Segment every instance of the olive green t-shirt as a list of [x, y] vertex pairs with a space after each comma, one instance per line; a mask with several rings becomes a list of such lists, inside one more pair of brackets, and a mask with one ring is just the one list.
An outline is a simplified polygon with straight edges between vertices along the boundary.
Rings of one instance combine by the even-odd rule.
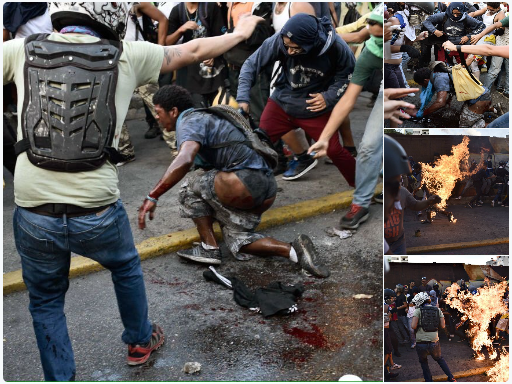
[[506, 17], [500, 21], [503, 27], [509, 27], [509, 16]]
[[[92, 171], [71, 173], [46, 170], [35, 166], [28, 159], [26, 151], [18, 156], [15, 172], [14, 185], [15, 203], [22, 207], [34, 207], [48, 203], [63, 203], [76, 205], [87, 208], [97, 207], [113, 203], [121, 196], [118, 187], [118, 171], [116, 166], [108, 161], [98, 169]], [[115, 95], [116, 117], [116, 128], [112, 146], [117, 148], [122, 125], [126, 116], [134, 89], [140, 86], [150, 83], [157, 83], [164, 56], [164, 51], [162, 46], [144, 42], [129, 42], [123, 41], [123, 51], [118, 66], [119, 72]], [[22, 111], [24, 98], [24, 64], [25, 60], [24, 39], [17, 39], [3, 43], [3, 67], [4, 85], [12, 81], [16, 84], [18, 95], [18, 111]], [[93, 43], [100, 40], [92, 36], [54, 33], [49, 36], [51, 40], [70, 43]], [[18, 140], [22, 139], [21, 120], [22, 113], [18, 113]]]
[[[416, 337], [416, 342], [435, 342], [439, 340], [438, 332], [425, 332], [421, 326], [421, 312], [420, 307], [419, 307], [414, 310], [413, 317], [418, 317], [418, 323]], [[442, 312], [440, 308], [437, 308], [439, 312], [439, 316], [440, 318], [444, 318], [443, 312]]]
[[350, 82], [358, 85], [363, 86], [366, 82], [372, 75], [374, 70], [383, 68], [383, 61], [382, 57], [379, 57], [374, 54], [366, 47], [361, 53], [357, 60], [354, 71], [351, 78]]

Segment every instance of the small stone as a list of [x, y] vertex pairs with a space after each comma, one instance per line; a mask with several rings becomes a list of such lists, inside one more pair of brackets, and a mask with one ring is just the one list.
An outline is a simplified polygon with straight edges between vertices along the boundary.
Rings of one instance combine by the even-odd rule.
[[197, 362], [186, 362], [183, 368], [183, 372], [184, 372], [187, 374], [192, 374], [200, 371], [201, 369], [201, 364]]

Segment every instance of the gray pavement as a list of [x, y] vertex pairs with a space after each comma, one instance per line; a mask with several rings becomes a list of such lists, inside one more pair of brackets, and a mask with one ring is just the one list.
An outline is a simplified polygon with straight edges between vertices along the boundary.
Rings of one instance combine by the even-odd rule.
[[[155, 219], [150, 223], [144, 231], [139, 230], [137, 224], [137, 211], [145, 197], [162, 176], [172, 160], [170, 151], [164, 142], [158, 138], [149, 140], [143, 138], [147, 125], [144, 120], [130, 120], [128, 125], [132, 141], [135, 147], [136, 155], [136, 161], [127, 164], [119, 168], [119, 173], [121, 197], [127, 211], [131, 224], [135, 242], [138, 243], [150, 237], [160, 236], [173, 232], [193, 227], [191, 220], [180, 218], [177, 200], [178, 186], [167, 192], [160, 200]], [[321, 197], [351, 189], [348, 185], [335, 166], [325, 164], [321, 159], [318, 166], [302, 178], [295, 181], [283, 181], [280, 176], [277, 177], [279, 192], [273, 207], [279, 207]], [[9, 272], [21, 268], [19, 258], [15, 248], [12, 226], [12, 213], [14, 208], [13, 187], [13, 177], [4, 169], [4, 179], [6, 184], [3, 195], [3, 226], [4, 230], [3, 257], [3, 272]], [[370, 100], [370, 93], [364, 92], [359, 98], [353, 111], [350, 115], [352, 131], [356, 145], [360, 143], [371, 108], [366, 106]], [[142, 116], [139, 111], [131, 109], [129, 115], [134, 116]]]
[[[420, 222], [426, 218], [426, 213], [419, 217], [414, 211], [406, 209], [404, 219], [404, 230], [407, 247], [428, 246], [442, 244], [477, 241], [500, 238], [509, 236], [509, 209], [499, 206], [494, 208], [490, 206], [490, 201], [485, 200], [483, 207], [467, 208], [463, 205], [448, 205], [447, 210], [453, 213], [458, 222], [454, 223], [449, 222], [446, 216], [439, 214], [434, 220], [432, 224], [424, 224]], [[432, 254], [463, 255], [509, 255], [509, 243], [491, 246], [461, 249], [441, 252], [432, 252]], [[415, 237], [416, 230], [420, 230], [422, 237]]]
[[[452, 373], [460, 372], [482, 367], [489, 367], [493, 365], [492, 361], [488, 359], [480, 361], [473, 359], [473, 351], [467, 341], [457, 343], [458, 337], [456, 337], [450, 342], [445, 335], [440, 333], [440, 338], [442, 355]], [[401, 368], [391, 371], [400, 375], [394, 380], [384, 380], [393, 382], [410, 380], [423, 378], [421, 366], [418, 360], [418, 356], [415, 349], [410, 349], [408, 345], [399, 345], [399, 352], [402, 357], [397, 357], [393, 356], [394, 363], [401, 365]], [[428, 357], [429, 367], [433, 376], [440, 375], [444, 375], [444, 373], [437, 363], [430, 357]], [[457, 381], [488, 381], [488, 377], [484, 374], [463, 378], [458, 378]]]
[[[174, 254], [144, 261], [142, 265], [148, 294], [150, 318], [161, 325], [167, 336], [165, 345], [143, 366], [129, 368], [125, 363], [127, 349], [120, 339], [122, 329], [109, 273], [104, 271], [71, 280], [66, 303], [67, 320], [77, 363], [77, 381], [253, 381], [335, 381], [344, 374], [356, 374], [365, 380], [382, 381], [382, 204], [370, 206], [371, 218], [350, 238], [343, 240], [328, 236], [325, 229], [336, 225], [346, 210], [275, 228], [265, 233], [285, 241], [291, 241], [300, 233], [307, 233], [314, 241], [321, 257], [331, 267], [331, 276], [327, 279], [304, 277], [295, 264], [277, 257], [240, 262], [229, 256], [218, 269], [221, 274], [237, 276], [253, 289], [278, 281], [292, 284], [303, 283], [307, 289], [298, 303], [299, 312], [288, 316], [265, 318], [237, 305], [231, 291], [202, 279], [206, 266], [182, 261]], [[4, 297], [4, 333], [3, 368], [5, 381], [42, 381], [39, 357], [28, 309], [28, 295], [26, 291]], [[195, 361], [202, 364], [201, 373], [188, 375], [181, 371], [185, 363]], [[370, 299], [354, 300], [353, 295], [362, 293], [374, 296]]]

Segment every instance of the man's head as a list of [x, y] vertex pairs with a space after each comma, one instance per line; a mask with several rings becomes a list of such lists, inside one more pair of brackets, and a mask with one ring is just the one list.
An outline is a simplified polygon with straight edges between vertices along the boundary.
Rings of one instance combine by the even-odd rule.
[[80, 26], [87, 27], [93, 30], [103, 38], [113, 40], [120, 40], [124, 38], [129, 14], [129, 3], [119, 2], [50, 2], [50, 13], [53, 27], [58, 31], [67, 26]]
[[487, 12], [488, 10], [489, 14], [493, 14], [498, 12], [501, 11], [500, 3], [498, 2], [487, 2]]
[[422, 67], [415, 72], [413, 77], [415, 82], [420, 85], [424, 87], [427, 87], [430, 80], [431, 73], [430, 69], [426, 67]]
[[415, 286], [415, 281], [411, 281], [409, 285], [412, 290]]
[[428, 293], [426, 292], [421, 292], [417, 294], [416, 294], [412, 300], [412, 303], [416, 306], [418, 307], [423, 305], [426, 303], [430, 302], [430, 297]]
[[167, 131], [172, 131], [176, 130], [176, 123], [179, 116], [182, 112], [190, 108], [193, 108], [193, 101], [191, 95], [186, 89], [179, 86], [171, 85], [167, 85], [160, 88], [153, 97], [153, 101], [157, 115], [157, 119], [162, 127]]
[[384, 6], [381, 2], [371, 13], [367, 20], [368, 27], [369, 33], [373, 36], [378, 37], [382, 37], [383, 35], [384, 12]]
[[403, 174], [411, 174], [411, 168], [406, 154], [402, 146], [394, 139], [384, 134], [384, 221], [386, 222], [391, 212], [395, 202], [399, 200], [400, 194], [400, 176]]
[[332, 26], [326, 18], [318, 19], [314, 16], [303, 13], [299, 13], [288, 20], [283, 27], [280, 32], [282, 39], [283, 47], [288, 55], [293, 56], [301, 54], [310, 54], [308, 53], [319, 54], [329, 38], [328, 33], [332, 30]]
[[427, 285], [427, 281], [426, 277], [422, 277], [422, 285], [425, 286]]
[[448, 7], [446, 11], [446, 15], [453, 21], [457, 22], [462, 21], [465, 15], [466, 9], [464, 3], [460, 2], [451, 2]]
[[404, 288], [403, 285], [399, 284], [396, 285], [396, 290], [397, 294], [400, 294], [404, 292]]

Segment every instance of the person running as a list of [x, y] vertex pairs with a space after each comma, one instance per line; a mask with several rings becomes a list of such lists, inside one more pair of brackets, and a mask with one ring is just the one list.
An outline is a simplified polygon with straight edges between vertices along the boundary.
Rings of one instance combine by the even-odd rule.
[[[297, 14], [288, 20], [280, 32], [266, 40], [258, 50], [245, 61], [240, 74], [237, 102], [242, 109], [248, 112], [251, 101], [249, 91], [258, 74], [276, 61], [282, 61], [282, 70], [275, 84], [275, 89], [268, 101], [261, 117], [260, 127], [268, 133], [273, 143], [290, 131], [300, 127], [314, 140], [318, 140], [323, 129], [330, 117], [332, 109], [345, 92], [355, 65], [355, 59], [347, 44], [337, 36], [328, 18], [319, 19], [308, 14]], [[351, 186], [355, 185], [355, 160], [347, 149], [341, 145], [338, 134], [331, 138], [327, 154]], [[301, 148], [291, 148], [297, 156], [299, 163], [295, 171], [295, 179], [316, 166], [317, 160], [310, 157], [306, 151], [300, 154]]]

